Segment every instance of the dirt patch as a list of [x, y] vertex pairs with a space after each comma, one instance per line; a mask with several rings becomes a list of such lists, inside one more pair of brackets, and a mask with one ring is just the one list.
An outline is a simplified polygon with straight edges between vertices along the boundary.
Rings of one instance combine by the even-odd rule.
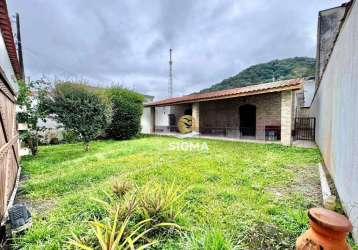
[[28, 199], [24, 196], [22, 195], [18, 195], [20, 196], [16, 198], [15, 203], [24, 203], [32, 214], [40, 214], [45, 215], [56, 206], [57, 203], [56, 200], [52, 199], [46, 200], [40, 200], [32, 201]]
[[21, 188], [25, 182], [29, 179], [29, 176], [25, 175], [21, 176], [19, 186], [19, 188], [14, 201], [14, 204], [22, 203], [26, 204], [27, 207], [32, 214], [40, 214], [45, 215], [56, 206], [57, 202], [55, 199], [51, 199], [41, 200], [32, 201], [22, 192], [22, 188]]
[[303, 196], [307, 198], [308, 203], [310, 203], [309, 206], [321, 206], [322, 201], [321, 192], [319, 173], [317, 165], [312, 165], [308, 166], [300, 167], [296, 166], [292, 166], [291, 168], [293, 172], [296, 177], [292, 182], [284, 186], [276, 187], [268, 187], [264, 190], [273, 193], [273, 195], [279, 198], [284, 198], [296, 193], [302, 194]]
[[266, 224], [262, 222], [257, 222], [252, 224], [247, 232], [244, 236], [242, 241], [245, 242], [246, 245], [244, 249], [251, 249], [249, 250], [258, 249], [270, 249], [274, 250], [285, 249], [285, 250], [289, 249], [293, 249], [294, 244], [295, 246], [296, 237], [294, 237], [286, 231], [281, 229], [274, 225], [270, 224]]

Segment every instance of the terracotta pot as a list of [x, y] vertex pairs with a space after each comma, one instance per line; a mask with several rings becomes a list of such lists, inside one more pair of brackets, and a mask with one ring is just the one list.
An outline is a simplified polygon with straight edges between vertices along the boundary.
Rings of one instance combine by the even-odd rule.
[[308, 215], [310, 219], [310, 228], [299, 237], [296, 242], [296, 250], [349, 250], [352, 248], [347, 244], [346, 238], [349, 232], [352, 231], [352, 225], [346, 217], [342, 215], [332, 211], [322, 208], [313, 208], [308, 211]]

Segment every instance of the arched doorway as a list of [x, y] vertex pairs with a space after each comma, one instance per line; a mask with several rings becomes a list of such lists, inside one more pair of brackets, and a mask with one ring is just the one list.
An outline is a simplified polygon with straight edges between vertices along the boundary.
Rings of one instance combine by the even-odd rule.
[[256, 134], [256, 106], [248, 104], [239, 107], [240, 125], [240, 131], [242, 136], [255, 136]]

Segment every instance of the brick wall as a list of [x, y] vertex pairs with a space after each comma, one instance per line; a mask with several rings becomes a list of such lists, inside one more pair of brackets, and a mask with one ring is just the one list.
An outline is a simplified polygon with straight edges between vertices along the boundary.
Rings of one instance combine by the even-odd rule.
[[242, 97], [230, 99], [202, 102], [200, 104], [200, 127], [227, 127], [240, 128], [240, 121], [239, 106], [246, 104], [256, 105], [256, 139], [265, 140], [265, 126], [281, 126], [281, 93], [270, 93], [261, 95]]

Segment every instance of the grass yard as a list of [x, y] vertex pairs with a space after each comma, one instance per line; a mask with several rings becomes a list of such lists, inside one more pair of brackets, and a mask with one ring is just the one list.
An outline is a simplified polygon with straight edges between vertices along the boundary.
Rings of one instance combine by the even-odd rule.
[[103, 191], [110, 192], [113, 181], [123, 179], [129, 180], [141, 187], [152, 183], [175, 184], [182, 193], [177, 205], [183, 208], [176, 221], [182, 228], [180, 233], [162, 235], [158, 244], [154, 245], [154, 249], [200, 249], [200, 244], [204, 244], [210, 234], [216, 234], [240, 249], [256, 249], [269, 248], [274, 245], [283, 249], [292, 248], [295, 240], [307, 227], [308, 219], [306, 215], [307, 209], [319, 203], [320, 195], [318, 171], [316, 165], [320, 159], [319, 150], [288, 147], [272, 144], [260, 144], [198, 139], [184, 139], [194, 143], [207, 143], [209, 151], [194, 151], [172, 150], [170, 143], [185, 141], [181, 139], [165, 137], [146, 137], [138, 139], [123, 141], [97, 141], [92, 143], [90, 152], [83, 152], [83, 144], [67, 144], [41, 147], [39, 156], [23, 158], [22, 162], [24, 178], [21, 185], [19, 199], [27, 202], [33, 213], [33, 227], [25, 234], [13, 241], [16, 247], [23, 249], [62, 249], [67, 248], [68, 239], [72, 237], [72, 232], [78, 235], [89, 231], [87, 221], [101, 216], [102, 211], [99, 204], [91, 198], [105, 198]]

